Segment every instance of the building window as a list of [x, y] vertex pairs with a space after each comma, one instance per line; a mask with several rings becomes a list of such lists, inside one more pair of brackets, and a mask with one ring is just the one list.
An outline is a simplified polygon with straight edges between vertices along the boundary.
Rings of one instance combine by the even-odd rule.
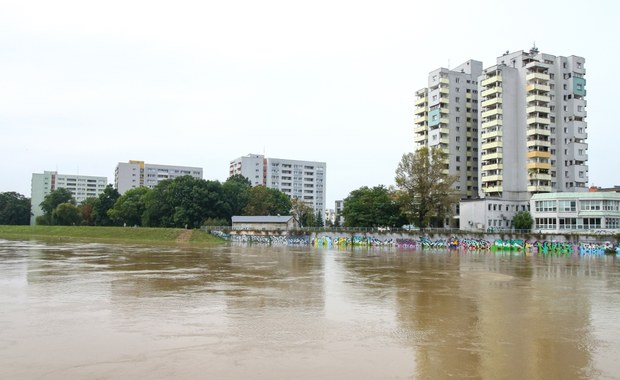
[[580, 201], [580, 210], [585, 211], [600, 211], [602, 208], [602, 201], [600, 200], [584, 200]]
[[556, 201], [554, 200], [546, 200], [544, 201], [536, 201], [535, 203], [535, 207], [537, 212], [554, 212], [557, 210]]
[[574, 200], [560, 200], [559, 203], [559, 212], [575, 212], [576, 210], [576, 201]]
[[620, 211], [620, 201], [606, 200], [604, 201], [603, 202], [603, 210], [608, 211]]
[[620, 228], [620, 218], [606, 218], [606, 228], [615, 229], [616, 229]]
[[550, 230], [556, 229], [557, 223], [557, 222], [555, 218], [536, 218], [536, 228], [541, 229], [552, 229]]
[[576, 218], [559, 218], [559, 229], [562, 230], [572, 230], [577, 228], [577, 225]]
[[583, 218], [582, 223], [583, 230], [584, 229], [600, 229], [601, 227], [601, 218]]

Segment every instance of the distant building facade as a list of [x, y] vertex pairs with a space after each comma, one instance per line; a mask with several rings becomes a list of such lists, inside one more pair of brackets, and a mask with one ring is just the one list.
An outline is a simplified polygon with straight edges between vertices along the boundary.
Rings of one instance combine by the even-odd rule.
[[334, 209], [327, 209], [326, 208], [324, 221], [325, 225], [332, 225], [335, 223], [336, 219], [336, 214]]
[[344, 201], [342, 200], [336, 200], [335, 203], [335, 212], [336, 216], [335, 221], [340, 226], [344, 226], [344, 222], [345, 220], [343, 213], [344, 207]]
[[55, 171], [44, 171], [44, 173], [33, 173], [31, 183], [31, 199], [32, 209], [31, 224], [34, 225], [37, 217], [43, 215], [43, 211], [39, 204], [44, 201], [45, 196], [58, 189], [63, 188], [70, 191], [78, 204], [91, 197], [98, 197], [105, 189], [107, 185], [107, 177], [92, 176], [63, 174], [59, 174]]
[[197, 179], [203, 179], [203, 169], [197, 167], [179, 166], [152, 164], [148, 164], [143, 161], [130, 160], [128, 163], [118, 163], [115, 172], [115, 188], [122, 194], [131, 189], [141, 187], [153, 188], [162, 181], [168, 179], [173, 179], [182, 176], [191, 176]]
[[268, 158], [263, 155], [250, 154], [231, 161], [229, 167], [229, 175], [241, 175], [249, 180], [253, 186], [263, 185], [269, 188], [278, 189], [292, 198], [297, 198], [313, 209], [315, 214], [321, 213], [321, 218], [325, 218], [326, 184], [326, 162], [293, 160], [289, 159]]

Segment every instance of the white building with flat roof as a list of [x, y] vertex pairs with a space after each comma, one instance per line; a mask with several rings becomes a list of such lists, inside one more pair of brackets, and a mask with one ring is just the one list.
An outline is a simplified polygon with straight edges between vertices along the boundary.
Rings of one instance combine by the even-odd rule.
[[313, 209], [315, 214], [321, 213], [321, 218], [325, 218], [326, 196], [326, 162], [293, 160], [289, 159], [268, 158], [263, 155], [250, 154], [231, 161], [229, 168], [229, 175], [241, 175], [250, 180], [252, 186], [263, 185], [269, 188], [278, 189], [292, 198], [297, 198]]
[[196, 167], [150, 164], [148, 164], [143, 161], [130, 160], [128, 163], [118, 163], [115, 172], [115, 188], [122, 194], [131, 189], [141, 187], [153, 188], [162, 181], [168, 179], [173, 179], [182, 176], [191, 176], [197, 179], [203, 179], [203, 169]]
[[530, 201], [531, 214], [534, 221], [533, 229], [536, 231], [549, 232], [576, 231], [593, 231], [604, 230], [610, 233], [616, 233], [620, 231], [620, 193], [598, 191], [594, 192], [574, 192], [534, 194]]
[[98, 197], [105, 189], [107, 185], [107, 177], [92, 176], [63, 174], [59, 174], [55, 171], [44, 171], [44, 173], [33, 173], [31, 183], [31, 199], [32, 209], [31, 224], [35, 224], [37, 216], [43, 216], [43, 211], [39, 205], [49, 193], [60, 188], [64, 188], [70, 191], [78, 204], [91, 197]]

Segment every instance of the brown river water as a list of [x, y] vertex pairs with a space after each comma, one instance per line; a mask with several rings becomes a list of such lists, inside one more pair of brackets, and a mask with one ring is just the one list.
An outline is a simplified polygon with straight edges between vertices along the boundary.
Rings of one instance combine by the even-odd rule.
[[211, 248], [147, 247], [94, 244], [69, 244], [0, 240], [0, 379], [620, 379], [620, 263], [615, 256], [542, 256], [506, 253], [380, 249], [334, 249], [232, 246]]

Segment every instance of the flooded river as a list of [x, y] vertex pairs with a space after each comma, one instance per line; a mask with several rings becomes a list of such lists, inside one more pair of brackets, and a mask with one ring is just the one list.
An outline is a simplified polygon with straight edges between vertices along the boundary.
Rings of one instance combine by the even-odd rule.
[[393, 249], [361, 250], [228, 246], [213, 248], [180, 248], [0, 241], [0, 379], [620, 379], [620, 264], [614, 256], [559, 257], [487, 252], [406, 251]]

